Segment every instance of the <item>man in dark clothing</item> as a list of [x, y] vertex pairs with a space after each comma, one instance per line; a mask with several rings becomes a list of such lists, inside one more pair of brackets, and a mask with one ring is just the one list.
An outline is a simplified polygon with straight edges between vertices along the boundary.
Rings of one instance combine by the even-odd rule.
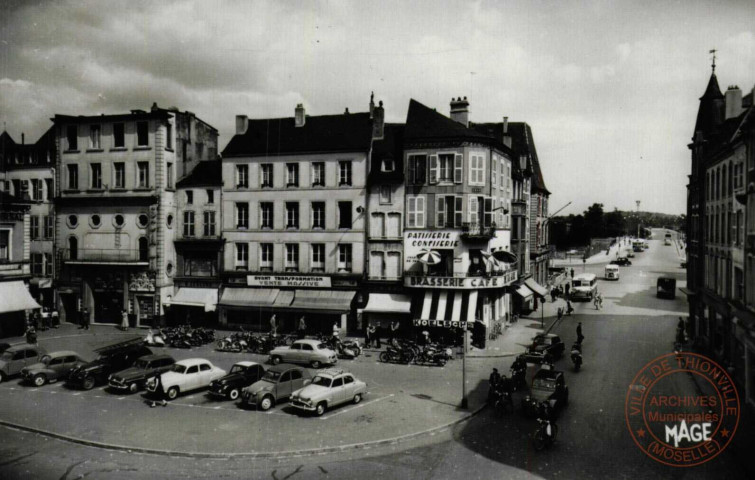
[[365, 329], [365, 338], [364, 336], [365, 342], [365, 347], [369, 348], [370, 346], [371, 348], [371, 340], [372, 340], [371, 336], [371, 332], [373, 328], [373, 327], [370, 323]]
[[571, 277], [574, 278], [574, 269], [572, 268], [570, 269]]
[[493, 368], [493, 370], [489, 377], [489, 384], [488, 401], [492, 404], [494, 397], [494, 393], [499, 387], [501, 380], [501, 376], [498, 371], [497, 368]]
[[565, 297], [569, 297], [570, 288], [570, 284], [568, 283], [566, 283], [564, 289], [565, 287]]
[[579, 322], [577, 328], [576, 327], [577, 341], [580, 345], [581, 344], [584, 338], [583, 334], [582, 333], [582, 324], [583, 323]]
[[390, 323], [390, 332], [389, 341], [388, 339], [389, 344], [393, 344], [394, 340], [397, 337], [400, 326], [399, 322], [396, 320]]
[[88, 330], [90, 325], [90, 320], [88, 310], [87, 308], [83, 308], [82, 311], [82, 328]]

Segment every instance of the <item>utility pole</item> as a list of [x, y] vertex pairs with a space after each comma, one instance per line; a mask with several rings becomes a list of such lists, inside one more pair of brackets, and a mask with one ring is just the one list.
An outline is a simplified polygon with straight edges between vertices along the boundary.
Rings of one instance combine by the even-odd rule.
[[636, 200], [637, 212], [637, 237], [639, 240], [640, 236], [640, 223], [639, 210], [641, 201], [640, 200]]

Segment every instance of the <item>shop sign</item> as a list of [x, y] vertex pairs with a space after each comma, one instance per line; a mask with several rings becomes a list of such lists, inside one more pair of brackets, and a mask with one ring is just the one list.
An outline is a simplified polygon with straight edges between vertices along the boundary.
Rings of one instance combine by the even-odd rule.
[[331, 288], [331, 281], [330, 277], [316, 276], [296, 276], [274, 275], [247, 275], [247, 285], [261, 287], [300, 287], [327, 288]]
[[436, 320], [422, 319], [414, 319], [413, 323], [415, 327], [431, 327], [454, 328], [458, 328], [467, 329], [467, 321]]
[[405, 276], [405, 286], [416, 288], [460, 289], [489, 289], [506, 287], [517, 280], [517, 271], [511, 271], [501, 275], [486, 277], [449, 277], [427, 276]]

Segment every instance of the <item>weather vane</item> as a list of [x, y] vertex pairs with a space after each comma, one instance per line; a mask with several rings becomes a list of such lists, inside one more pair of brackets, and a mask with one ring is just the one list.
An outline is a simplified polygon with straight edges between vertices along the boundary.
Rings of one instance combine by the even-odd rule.
[[712, 70], [714, 74], [716, 65], [715, 64], [716, 58], [716, 54], [717, 50], [715, 49], [713, 49], [708, 52], [712, 55]]

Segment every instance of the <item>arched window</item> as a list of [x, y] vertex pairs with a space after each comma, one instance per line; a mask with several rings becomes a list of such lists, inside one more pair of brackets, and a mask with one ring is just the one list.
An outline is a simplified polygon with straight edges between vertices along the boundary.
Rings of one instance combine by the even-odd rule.
[[141, 237], [138, 239], [139, 257], [139, 261], [148, 261], [149, 257], [149, 251], [148, 242], [146, 237]]
[[76, 260], [78, 257], [78, 242], [76, 237], [69, 237], [68, 243], [69, 255], [69, 259], [72, 260]]

